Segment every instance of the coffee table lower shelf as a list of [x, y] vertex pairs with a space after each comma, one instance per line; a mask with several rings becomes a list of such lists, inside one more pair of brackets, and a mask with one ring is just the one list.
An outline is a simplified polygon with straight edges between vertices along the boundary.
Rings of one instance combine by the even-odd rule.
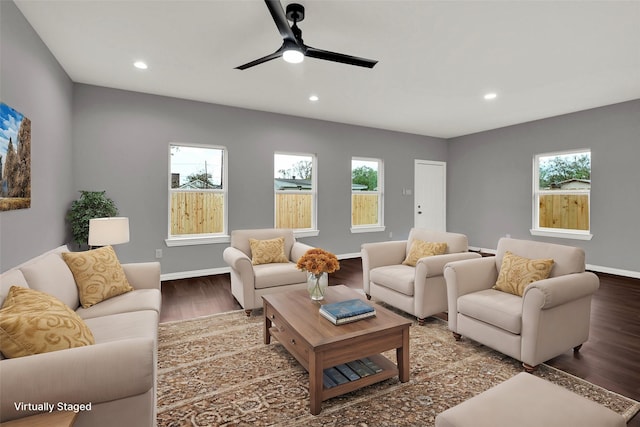
[[382, 371], [365, 377], [332, 387], [328, 388], [323, 386], [322, 401], [348, 393], [373, 384], [398, 376], [399, 374], [396, 364], [380, 354], [368, 356], [370, 360], [380, 367]]
[[[362, 354], [357, 357], [367, 357], [383, 371], [374, 374], [328, 388], [322, 385], [322, 391], [320, 400], [316, 401], [312, 387], [310, 387], [312, 414], [317, 415], [320, 411], [319, 402], [348, 393], [373, 384], [398, 376], [402, 382], [408, 381], [408, 366], [405, 373], [400, 372], [397, 365], [381, 354], [368, 355]], [[287, 350], [310, 374], [310, 383], [311, 381], [311, 375], [309, 367], [309, 353], [307, 348], [299, 345], [301, 337], [284, 327], [268, 327], [268, 333], [265, 337], [266, 344], [269, 336], [274, 337], [280, 344], [284, 346]], [[334, 367], [331, 363], [330, 366], [320, 366], [320, 372], [327, 368]], [[318, 377], [315, 381], [323, 385], [322, 377]], [[345, 363], [351, 360], [345, 360], [341, 362]]]

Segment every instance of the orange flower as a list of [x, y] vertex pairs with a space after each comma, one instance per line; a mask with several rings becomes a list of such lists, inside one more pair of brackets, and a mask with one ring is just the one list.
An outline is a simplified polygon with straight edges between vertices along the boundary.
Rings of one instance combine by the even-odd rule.
[[340, 268], [338, 258], [332, 253], [319, 248], [314, 248], [308, 250], [297, 262], [297, 268], [301, 270], [306, 271], [315, 275], [318, 275], [325, 272], [328, 273], [332, 273]]

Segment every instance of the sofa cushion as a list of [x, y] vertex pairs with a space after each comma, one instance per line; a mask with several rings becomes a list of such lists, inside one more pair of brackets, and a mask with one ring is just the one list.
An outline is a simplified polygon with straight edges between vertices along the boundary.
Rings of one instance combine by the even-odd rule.
[[63, 302], [52, 296], [36, 290], [16, 286], [12, 286], [0, 310], [0, 350], [4, 356], [10, 358], [19, 357], [94, 344], [95, 340], [90, 330], [81, 318]]
[[411, 247], [411, 243], [416, 239], [429, 242], [447, 242], [447, 253], [467, 252], [468, 248], [468, 240], [466, 235], [462, 234], [443, 231], [438, 231], [422, 228], [411, 228], [406, 244], [406, 252], [408, 253]]
[[100, 344], [117, 341], [139, 338], [150, 338], [157, 340], [158, 319], [159, 319], [158, 313], [152, 310], [143, 310], [129, 313], [122, 313], [88, 319], [84, 320], [94, 335], [96, 344]]
[[157, 289], [137, 289], [132, 292], [128, 292], [108, 299], [92, 306], [88, 308], [79, 307], [76, 312], [82, 319], [87, 319], [121, 313], [125, 313], [143, 310], [152, 310], [159, 313], [161, 309], [161, 292]]
[[261, 240], [251, 238], [249, 241], [251, 249], [252, 264], [256, 265], [272, 263], [288, 263], [289, 261], [285, 253], [284, 237], [278, 237], [273, 239]]
[[79, 306], [79, 299], [78, 290], [73, 276], [68, 266], [62, 258], [60, 253], [51, 252], [31, 262], [26, 264], [20, 268], [31, 288], [54, 296], [74, 310]]
[[133, 290], [127, 279], [123, 269], [118, 260], [114, 250], [111, 246], [105, 246], [100, 248], [83, 252], [71, 252], [63, 253], [62, 256], [72, 272], [79, 291], [80, 302], [83, 308], [87, 308], [93, 305], [110, 298]]
[[446, 253], [447, 247], [447, 243], [428, 242], [417, 239], [412, 241], [410, 249], [405, 259], [402, 264], [415, 267], [418, 260], [421, 258], [429, 256], [440, 255]]
[[461, 314], [508, 331], [516, 334], [520, 334], [522, 330], [522, 298], [512, 294], [491, 289], [485, 290], [464, 295], [458, 298], [458, 312]]
[[370, 270], [370, 281], [377, 284], [409, 296], [414, 296], [415, 274], [415, 267], [411, 267], [406, 265], [391, 265], [389, 266], [378, 267]]
[[20, 269], [12, 269], [0, 274], [0, 306], [2, 305], [9, 291], [12, 286], [18, 286], [22, 287], [27, 288], [29, 287], [23, 274]]
[[506, 238], [504, 237], [499, 240], [495, 257], [496, 269], [500, 269], [504, 255], [508, 251], [532, 259], [554, 259], [554, 266], [550, 273], [549, 277], [556, 277], [574, 273], [580, 273], [585, 271], [585, 253], [583, 248], [543, 242]]
[[249, 241], [250, 238], [261, 240], [271, 239], [279, 237], [284, 237], [285, 247], [285, 253], [288, 257], [291, 253], [291, 249], [295, 241], [293, 230], [289, 229], [273, 229], [259, 229], [237, 230], [232, 230], [231, 233], [230, 246], [236, 248], [249, 257], [251, 257], [251, 249]]
[[548, 278], [554, 263], [554, 259], [531, 259], [519, 256], [507, 250], [504, 255], [498, 277], [496, 283], [493, 288], [501, 291], [510, 293], [515, 295], [522, 296], [526, 287], [531, 283]]
[[305, 283], [307, 279], [307, 273], [303, 271], [298, 270], [295, 263], [289, 262], [290, 263], [268, 264], [258, 265], [254, 266], [255, 284], [255, 289], [262, 289], [277, 286], [282, 286], [301, 283]]

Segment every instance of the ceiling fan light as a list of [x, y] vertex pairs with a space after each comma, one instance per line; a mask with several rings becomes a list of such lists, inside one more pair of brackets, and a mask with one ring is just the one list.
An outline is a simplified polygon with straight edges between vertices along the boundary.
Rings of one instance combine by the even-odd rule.
[[289, 63], [294, 63], [294, 64], [302, 62], [304, 59], [304, 55], [300, 50], [296, 49], [288, 49], [283, 52], [282, 56], [285, 61]]
[[149, 67], [148, 66], [144, 61], [137, 61], [133, 63], [133, 66], [139, 69], [145, 70]]

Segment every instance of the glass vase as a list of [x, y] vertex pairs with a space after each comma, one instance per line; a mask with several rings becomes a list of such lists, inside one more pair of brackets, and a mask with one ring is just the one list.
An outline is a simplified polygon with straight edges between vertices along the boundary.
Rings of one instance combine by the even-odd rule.
[[323, 300], [324, 298], [325, 292], [328, 286], [328, 274], [325, 272], [318, 274], [308, 273], [307, 280], [307, 287], [311, 300]]

